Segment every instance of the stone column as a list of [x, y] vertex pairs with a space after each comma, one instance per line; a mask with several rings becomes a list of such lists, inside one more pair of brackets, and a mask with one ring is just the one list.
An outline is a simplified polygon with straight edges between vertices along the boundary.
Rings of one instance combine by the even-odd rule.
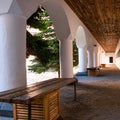
[[90, 68], [94, 67], [93, 66], [93, 49], [91, 48], [89, 49], [88, 50], [88, 63], [87, 67]]
[[85, 45], [83, 48], [78, 48], [78, 52], [79, 60], [79, 72], [86, 72], [87, 70], [86, 71], [87, 65], [87, 49]]
[[97, 67], [97, 52], [94, 52], [93, 56], [93, 60], [94, 62], [93, 67]]
[[27, 85], [26, 84], [26, 18], [22, 16], [10, 14], [2, 14], [4, 15], [0, 15], [0, 92], [3, 91], [14, 88]]
[[68, 38], [69, 39], [63, 40], [61, 40], [60, 43], [60, 48], [59, 46], [60, 50], [60, 76], [63, 78], [69, 78], [73, 77], [73, 41], [72, 40]]

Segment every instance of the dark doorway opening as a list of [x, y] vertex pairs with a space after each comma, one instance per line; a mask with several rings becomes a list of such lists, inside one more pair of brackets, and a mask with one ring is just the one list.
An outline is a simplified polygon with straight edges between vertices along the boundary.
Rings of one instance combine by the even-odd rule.
[[113, 63], [113, 57], [109, 57], [109, 63]]

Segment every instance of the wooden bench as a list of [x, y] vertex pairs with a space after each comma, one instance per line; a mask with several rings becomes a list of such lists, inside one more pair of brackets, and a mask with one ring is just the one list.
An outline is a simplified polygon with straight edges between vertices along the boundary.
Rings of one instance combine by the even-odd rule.
[[100, 69], [99, 67], [93, 67], [91, 68], [87, 68], [88, 74], [88, 76], [98, 76]]
[[13, 103], [14, 105], [14, 120], [51, 120], [56, 120], [59, 118], [60, 114], [60, 104], [59, 99], [60, 95], [59, 92], [60, 88], [61, 88], [69, 84], [72, 84], [73, 82], [74, 88], [74, 100], [76, 100], [76, 84], [77, 80], [74, 78], [55, 78], [49, 80], [32, 84], [26, 87], [21, 87], [14, 89], [2, 92], [0, 92], [0, 102], [4, 102]]
[[106, 66], [106, 64], [101, 64], [101, 68], [105, 68]]

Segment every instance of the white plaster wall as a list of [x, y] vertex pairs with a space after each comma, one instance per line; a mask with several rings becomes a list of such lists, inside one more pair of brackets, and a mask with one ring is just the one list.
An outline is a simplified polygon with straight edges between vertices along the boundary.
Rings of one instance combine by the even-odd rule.
[[104, 53], [100, 53], [100, 66], [102, 64], [106, 64], [106, 62], [105, 53], [103, 52]]
[[120, 39], [119, 41], [116, 48], [115, 55], [115, 62], [116, 66], [120, 69]]
[[119, 57], [115, 59], [115, 63], [118, 68], [120, 69], [120, 57]]
[[[15, 2], [13, 7], [12, 5], [11, 11], [14, 12], [14, 8], [16, 8], [14, 6], [18, 4], [20, 8], [22, 11], [23, 15], [27, 17], [28, 18], [36, 11], [39, 5], [39, 4], [43, 2], [43, 0], [16, 0], [16, 4]], [[45, 1], [46, 0], [44, 0], [44, 1]], [[12, 9], [13, 9], [13, 10], [12, 11]]]
[[56, 33], [59, 40], [64, 40], [68, 39], [69, 36], [71, 36], [70, 28], [67, 17], [62, 5], [62, 0], [49, 0], [49, 1], [42, 3], [42, 5], [47, 11], [51, 18], [53, 24], [55, 28]]
[[14, 0], [0, 0], [0, 14], [7, 13], [8, 12], [11, 5], [13, 1]]
[[116, 48], [115, 53], [116, 54], [119, 52], [120, 48], [120, 39], [119, 41]]
[[[93, 35], [92, 35], [88, 29], [83, 23], [76, 15], [68, 5], [62, 0], [61, 1], [62, 5], [66, 13], [68, 20], [70, 28], [71, 34], [73, 38], [74, 39], [78, 30], [81, 25], [84, 30], [85, 36], [86, 34], [87, 44], [91, 44], [89, 43], [93, 42], [91, 43], [95, 42], [93, 43], [98, 44], [96, 40]], [[89, 39], [90, 38], [92, 39]]]
[[[82, 22], [71, 9], [65, 2], [63, 2], [63, 6], [65, 10], [68, 20], [70, 28], [71, 34], [73, 39], [76, 38], [76, 41], [78, 48], [81, 48], [85, 46], [86, 45], [88, 46], [86, 47], [90, 49], [93, 48], [95, 44], [96, 46], [97, 44], [97, 49], [100, 45], [99, 44], [94, 37], [87, 28]], [[102, 60], [97, 59], [97, 66], [99, 66], [99, 65], [101, 61]]]
[[97, 53], [98, 58], [97, 61], [99, 67], [101, 64], [105, 64], [105, 52], [101, 46], [97, 46], [98, 48], [98, 55]]
[[[115, 53], [106, 53], [105, 56], [105, 63], [108, 64], [115, 64]], [[109, 61], [109, 57], [113, 57], [113, 63], [110, 63]]]
[[67, 17], [69, 24], [72, 37], [74, 39], [78, 28], [82, 23], [76, 15], [69, 6], [68, 6], [64, 0], [61, 0], [62, 5], [67, 16]]

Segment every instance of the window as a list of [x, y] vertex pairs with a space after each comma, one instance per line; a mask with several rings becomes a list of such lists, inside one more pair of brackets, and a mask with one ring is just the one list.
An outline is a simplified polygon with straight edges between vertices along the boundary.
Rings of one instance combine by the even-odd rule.
[[113, 57], [109, 57], [109, 63], [113, 63]]

